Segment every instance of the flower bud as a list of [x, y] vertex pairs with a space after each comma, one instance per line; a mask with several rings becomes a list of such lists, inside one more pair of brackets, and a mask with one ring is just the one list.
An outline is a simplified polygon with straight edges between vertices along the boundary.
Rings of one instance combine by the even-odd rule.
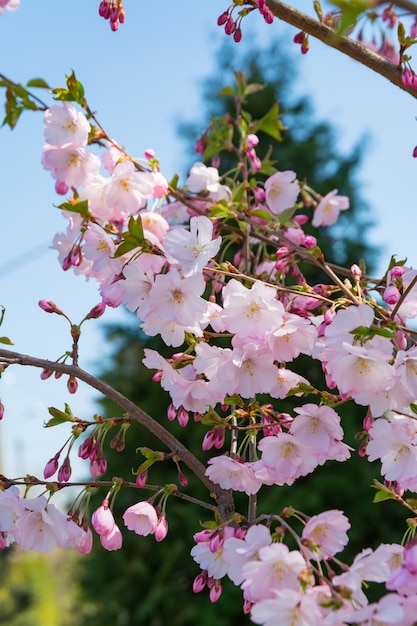
[[58, 452], [55, 456], [48, 461], [44, 469], [44, 478], [47, 479], [54, 475], [58, 468], [58, 462], [59, 454]]
[[54, 302], [45, 300], [40, 300], [38, 303], [39, 307], [43, 310], [48, 313], [55, 313], [61, 315], [63, 314], [61, 310], [59, 309], [58, 308]]
[[78, 388], [78, 382], [75, 377], [71, 375], [68, 380], [67, 383], [67, 388], [69, 393], [72, 394], [76, 393], [76, 392]]
[[71, 471], [72, 473], [69, 456], [66, 456], [58, 472], [58, 481], [61, 482], [68, 482], [71, 476]]
[[352, 276], [356, 282], [359, 282], [362, 276], [362, 272], [360, 268], [357, 264], [353, 264], [350, 269]]
[[385, 288], [383, 295], [383, 298], [386, 303], [390, 305], [396, 305], [399, 300], [401, 296], [401, 295], [398, 289], [394, 285], [390, 285]]
[[157, 524], [154, 534], [156, 541], [159, 542], [163, 540], [166, 536], [168, 532], [168, 525], [165, 517], [160, 517]]
[[93, 307], [84, 319], [87, 320], [92, 319], [96, 319], [102, 316], [105, 311], [107, 305], [103, 302], [99, 303]]

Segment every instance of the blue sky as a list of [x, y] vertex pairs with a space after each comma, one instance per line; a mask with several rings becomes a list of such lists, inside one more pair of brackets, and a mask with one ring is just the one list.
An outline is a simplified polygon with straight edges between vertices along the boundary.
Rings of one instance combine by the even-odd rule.
[[[226, 35], [216, 25], [217, 16], [227, 8], [227, 0], [125, 0], [127, 19], [116, 34], [111, 32], [107, 23], [97, 16], [98, 0], [72, 0], [64, 3], [53, 0], [22, 1], [19, 11], [0, 16], [0, 72], [20, 82], [41, 75], [53, 86], [63, 86], [65, 77], [73, 68], [85, 86], [88, 100], [108, 132], [137, 157], [151, 146], [160, 158], [162, 170], [169, 177], [184, 167], [184, 144], [177, 134], [178, 122], [200, 119], [202, 80], [215, 71], [215, 53]], [[70, 348], [69, 335], [62, 319], [42, 312], [37, 305], [39, 298], [54, 300], [76, 323], [99, 299], [95, 284], [62, 272], [53, 251], [47, 249], [54, 234], [65, 226], [62, 218], [54, 206], [58, 201], [50, 174], [42, 169], [43, 124], [41, 115], [26, 113], [12, 133], [8, 128], [0, 129], [0, 180], [2, 212], [0, 271], [0, 301], [7, 309], [2, 333], [12, 338], [18, 351], [54, 359]], [[366, 134], [369, 138], [361, 179], [364, 195], [372, 206], [375, 223], [369, 238], [381, 248], [381, 270], [392, 254], [408, 256], [410, 265], [417, 266], [417, 249], [415, 243], [416, 200], [414, 186], [417, 163], [410, 155], [417, 142], [416, 101], [357, 63], [313, 40], [310, 52], [298, 61], [297, 93], [309, 95], [315, 106], [317, 118], [330, 120], [338, 130], [338, 147], [348, 150]], [[15, 368], [0, 381], [0, 396], [6, 405], [6, 416], [1, 427], [3, 464], [10, 475], [25, 472], [39, 473], [66, 434], [52, 431], [41, 434], [41, 423], [48, 418], [47, 407], [53, 405], [62, 408], [65, 400], [80, 417], [89, 417], [94, 411], [93, 394], [83, 388], [74, 396], [65, 395], [65, 380], [39, 382], [39, 372]], [[263, 45], [279, 36], [296, 55], [300, 54], [292, 43], [293, 29], [276, 21], [271, 27], [264, 24], [258, 15], [250, 15], [245, 25], [240, 49]], [[104, 344], [99, 324], [89, 323], [81, 340], [81, 365], [87, 369], [104, 359], [108, 349]], [[104, 323], [120, 318], [120, 312], [108, 311]], [[310, 8], [310, 2], [300, 0], [295, 3], [300, 9]], [[279, 64], [279, 59], [271, 59], [271, 64]]]

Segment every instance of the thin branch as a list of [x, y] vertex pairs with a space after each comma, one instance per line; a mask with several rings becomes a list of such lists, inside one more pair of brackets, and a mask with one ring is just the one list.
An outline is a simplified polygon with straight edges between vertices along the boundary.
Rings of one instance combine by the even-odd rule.
[[141, 424], [161, 441], [182, 460], [216, 499], [221, 519], [225, 521], [231, 518], [234, 512], [234, 505], [231, 493], [222, 489], [210, 481], [205, 474], [205, 467], [186, 447], [159, 423], [114, 388], [75, 365], [68, 365], [10, 351], [0, 348], [0, 362], [6, 364], [15, 364], [23, 366], [30, 366], [70, 375], [84, 382], [90, 387], [95, 389], [124, 409], [131, 419]]
[[[369, 68], [387, 79], [396, 86], [409, 93], [412, 97], [417, 98], [417, 90], [411, 87], [405, 87], [402, 82], [400, 68], [363, 45], [347, 37], [337, 35], [332, 29], [313, 18], [277, 0], [267, 0], [266, 3], [274, 15], [283, 21], [292, 25], [326, 44], [327, 45], [336, 49]], [[413, 5], [413, 11], [417, 11], [415, 5]], [[405, 2], [397, 4], [407, 4]]]

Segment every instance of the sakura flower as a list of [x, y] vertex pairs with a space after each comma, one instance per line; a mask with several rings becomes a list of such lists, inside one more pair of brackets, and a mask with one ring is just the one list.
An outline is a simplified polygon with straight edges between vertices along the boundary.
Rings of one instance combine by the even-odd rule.
[[134, 164], [129, 160], [123, 160], [116, 164], [111, 177], [106, 186], [106, 202], [116, 210], [120, 219], [124, 219], [128, 215], [136, 213], [145, 206], [146, 200], [153, 197], [153, 181], [150, 172], [140, 172], [136, 170]]
[[110, 532], [100, 535], [100, 542], [103, 547], [104, 548], [109, 551], [117, 550], [122, 547], [122, 535], [120, 530], [116, 524], [115, 524]]
[[123, 273], [125, 280], [119, 282], [123, 292], [122, 301], [131, 312], [137, 310], [138, 318], [145, 319], [149, 312], [151, 305], [148, 296], [154, 282], [154, 275], [160, 272], [165, 263], [165, 259], [161, 256], [152, 254], [144, 253], [128, 262], [123, 269]]
[[213, 228], [213, 223], [206, 216], [197, 216], [190, 219], [190, 230], [180, 227], [172, 229], [166, 236], [164, 240], [164, 246], [165, 256], [171, 264], [179, 265], [180, 271], [184, 277], [188, 277], [196, 273], [201, 272], [208, 261], [216, 255], [220, 248], [221, 242], [221, 236], [212, 240]]
[[227, 574], [229, 578], [233, 581], [235, 585], [239, 585], [243, 581], [242, 568], [247, 562], [256, 559], [258, 552], [261, 547], [270, 545], [272, 541], [271, 533], [267, 527], [258, 524], [250, 527], [245, 535], [243, 539], [236, 537], [229, 537], [224, 542], [224, 558], [229, 564], [229, 568]]
[[55, 146], [63, 146], [66, 144], [72, 144], [73, 146], [86, 147], [89, 133], [91, 127], [85, 116], [82, 112], [76, 110], [74, 106], [68, 102], [64, 102], [60, 105], [55, 105], [45, 111], [44, 118], [44, 132], [46, 143]]
[[224, 541], [229, 537], [234, 536], [234, 529], [228, 526], [223, 529], [223, 535], [208, 536], [206, 541], [198, 541], [198, 535], [193, 536], [198, 543], [192, 548], [191, 553], [192, 558], [198, 563], [203, 570], [207, 570], [208, 576], [216, 580], [220, 579], [227, 574], [229, 566], [228, 562], [224, 559]]
[[266, 285], [261, 281], [255, 281], [251, 289], [247, 288], [235, 279], [231, 279], [223, 289], [223, 310], [221, 314], [221, 318], [227, 330], [237, 334], [242, 338], [249, 337], [255, 337], [262, 338], [282, 323], [284, 312], [284, 307], [276, 298], [276, 292], [273, 288]]
[[85, 185], [88, 181], [88, 177], [98, 175], [100, 163], [99, 158], [95, 155], [86, 151], [83, 147], [67, 144], [61, 147], [46, 144], [44, 148], [42, 159], [42, 164], [45, 169], [51, 171], [53, 178], [65, 183], [70, 187], [79, 187]]
[[367, 446], [367, 454], [370, 461], [380, 459], [382, 463], [381, 472], [386, 479], [390, 481], [396, 481], [401, 485], [405, 487], [408, 481], [414, 481], [417, 474], [417, 446], [415, 442], [415, 427], [407, 421], [400, 420], [395, 422], [390, 422], [382, 418], [375, 421], [369, 431], [370, 440]]
[[271, 212], [276, 215], [280, 214], [285, 210], [293, 207], [297, 199], [300, 189], [298, 183], [293, 182], [296, 177], [296, 173], [292, 171], [283, 171], [281, 172], [277, 172], [268, 178], [265, 182], [266, 202]]
[[303, 377], [288, 369], [284, 368], [278, 368], [276, 372], [276, 377], [275, 384], [270, 388], [269, 392], [272, 397], [281, 399], [286, 398], [290, 390], [294, 389], [300, 384], [309, 385], [309, 382]]
[[340, 418], [336, 412], [330, 407], [324, 406], [320, 406], [310, 403], [294, 409], [298, 416], [294, 418], [290, 426], [290, 433], [301, 443], [309, 446], [316, 451], [320, 463], [331, 459], [343, 461], [350, 457], [349, 447], [341, 442], [344, 434], [340, 424]]
[[337, 190], [335, 189], [323, 197], [315, 209], [312, 221], [313, 227], [333, 225], [338, 219], [340, 211], [343, 211], [349, 209], [349, 198], [345, 196], [337, 196]]
[[263, 600], [275, 597], [277, 591], [284, 590], [287, 594], [289, 590], [298, 591], [300, 586], [298, 578], [301, 571], [306, 567], [306, 563], [299, 551], [290, 551], [286, 545], [281, 543], [273, 543], [268, 546], [264, 546], [259, 549], [257, 559], [247, 562], [242, 568], [242, 575], [244, 579], [241, 587], [243, 590], [245, 599], [253, 603], [257, 603]]
[[123, 519], [126, 526], [129, 530], [133, 530], [138, 535], [146, 536], [150, 534], [154, 534], [158, 524], [158, 517], [155, 508], [147, 501], [142, 501], [128, 508], [123, 515]]
[[253, 466], [256, 476], [266, 484], [291, 485], [296, 479], [309, 473], [314, 470], [318, 463], [317, 455], [311, 447], [301, 444], [292, 434], [280, 433], [275, 436], [269, 436], [265, 437], [259, 442], [258, 447], [263, 453], [260, 461], [256, 461]]
[[211, 466], [206, 469], [205, 474], [215, 483], [220, 485], [224, 489], [231, 489], [243, 492], [249, 495], [257, 493], [262, 484], [256, 477], [250, 465], [224, 455], [210, 459], [207, 463]]
[[58, 546], [64, 546], [68, 540], [69, 535], [68, 526], [68, 519], [52, 504], [47, 502], [45, 496], [26, 500], [24, 504], [25, 510], [23, 514], [19, 516], [16, 525], [19, 535], [19, 543], [22, 549], [29, 549], [38, 552], [49, 552]]
[[201, 162], [197, 162], [191, 168], [186, 183], [186, 185], [191, 193], [198, 193], [205, 190], [216, 192], [218, 188], [220, 179], [218, 171], [216, 168], [207, 166]]
[[260, 624], [264, 626], [277, 626], [277, 616], [279, 616], [279, 626], [320, 626], [323, 622], [323, 615], [314, 597], [291, 589], [284, 589], [286, 590], [276, 591], [273, 598], [263, 600], [254, 605], [251, 612], [251, 620], [256, 624]]
[[284, 311], [281, 320], [277, 320], [277, 326], [268, 336], [268, 344], [273, 354], [275, 359], [281, 362], [290, 362], [301, 354], [310, 354], [313, 349], [317, 333], [315, 327], [311, 324], [309, 320]]
[[277, 369], [273, 362], [273, 358], [269, 350], [256, 342], [239, 340], [236, 336], [233, 341], [234, 348], [231, 357], [231, 362], [234, 369], [234, 384], [228, 393], [239, 393], [245, 398], [253, 397], [257, 393], [267, 393], [272, 389], [275, 384], [277, 376]]
[[303, 543], [305, 544], [308, 557], [314, 559], [327, 559], [333, 556], [342, 550], [348, 544], [348, 538], [346, 532], [350, 527], [350, 523], [342, 511], [336, 510], [329, 510], [310, 518], [303, 529], [302, 534]]
[[115, 524], [114, 518], [111, 510], [109, 508], [108, 503], [105, 499], [102, 505], [93, 513], [91, 522], [94, 529], [99, 535], [109, 534], [112, 530]]
[[166, 274], [158, 274], [156, 277], [148, 296], [150, 305], [149, 315], [153, 314], [154, 310], [163, 321], [170, 322], [174, 322], [183, 326], [191, 326], [199, 324], [203, 317], [207, 309], [206, 301], [200, 297], [204, 290], [205, 284], [203, 277], [199, 274], [195, 274], [187, 278], [182, 277], [176, 268], [174, 268]]
[[142, 211], [140, 215], [144, 232], [145, 238], [149, 238], [149, 233], [152, 233], [157, 239], [160, 244], [161, 244], [165, 237], [169, 229], [169, 225], [165, 218], [160, 214], [153, 211]]

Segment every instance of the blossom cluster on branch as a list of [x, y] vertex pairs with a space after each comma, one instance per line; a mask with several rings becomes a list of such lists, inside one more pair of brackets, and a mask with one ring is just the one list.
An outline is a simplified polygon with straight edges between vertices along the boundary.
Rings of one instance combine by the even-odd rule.
[[[46, 427], [68, 426], [71, 434], [57, 453], [46, 462], [43, 479], [0, 477], [0, 547], [18, 544], [23, 548], [46, 552], [60, 545], [86, 553], [92, 548], [93, 528], [105, 550], [122, 549], [122, 533], [112, 511], [119, 489], [154, 492], [147, 500], [135, 497], [123, 516], [124, 525], [135, 533], [162, 541], [168, 535], [169, 499], [177, 497], [199, 504], [214, 515], [194, 534], [193, 560], [202, 568], [194, 582], [194, 593], [208, 588], [212, 603], [221, 596], [225, 576], [242, 589], [244, 610], [256, 624], [273, 625], [415, 624], [417, 602], [416, 503], [406, 492], [417, 492], [417, 347], [415, 333], [406, 325], [417, 316], [417, 271], [394, 259], [380, 279], [370, 277], [360, 259], [348, 269], [328, 262], [319, 246], [320, 230], [336, 224], [341, 212], [349, 210], [349, 198], [332, 188], [323, 197], [293, 170], [280, 169], [258, 150], [260, 133], [279, 141], [283, 131], [277, 103], [260, 119], [254, 119], [245, 109], [247, 98], [263, 86], [247, 83], [243, 73], [236, 72], [236, 83], [221, 92], [234, 100], [236, 114], [214, 119], [195, 145], [198, 157], [181, 187], [177, 176], [168, 182], [152, 149], [145, 149], [142, 159], [133, 158], [107, 134], [88, 104], [82, 85], [72, 72], [63, 88], [51, 89], [38, 78], [27, 85], [49, 91], [56, 101], [47, 105], [25, 88], [3, 77], [0, 85], [6, 88], [6, 120], [12, 128], [24, 109], [44, 110], [44, 145], [41, 162], [54, 180], [66, 226], [52, 241], [63, 269], [96, 281], [101, 300], [77, 325], [52, 301], [40, 300], [39, 305], [46, 313], [63, 317], [69, 325], [72, 347], [61, 359], [48, 361], [0, 349], [1, 370], [18, 365], [41, 368], [41, 377], [68, 375], [68, 391], [76, 393], [81, 380], [116, 402], [126, 412], [123, 417], [82, 420], [66, 404], [64, 410], [52, 407]], [[294, 484], [330, 460], [344, 463], [355, 451], [346, 444], [338, 407], [349, 402], [364, 408], [364, 422], [357, 436], [359, 455], [380, 463], [383, 482], [376, 481], [376, 502], [393, 498], [409, 512], [403, 545], [386, 542], [374, 550], [365, 547], [348, 566], [337, 557], [347, 545], [350, 522], [342, 510], [332, 509], [311, 515], [288, 506], [259, 516], [256, 499], [265, 489]], [[169, 358], [147, 348], [143, 362], [170, 397], [166, 427], [80, 367], [78, 344], [84, 322], [103, 316], [107, 307], [125, 306], [137, 315], [140, 330], [149, 337], [160, 336], [172, 353]], [[112, 432], [110, 447], [123, 454], [126, 430], [136, 421], [148, 428], [169, 451], [139, 449], [144, 459], [134, 472], [108, 482], [100, 479], [106, 470], [107, 435]], [[78, 456], [90, 463], [90, 474], [67, 514], [60, 513], [50, 501], [56, 491], [71, 485], [72, 450], [79, 441]], [[170, 420], [195, 431], [203, 449], [214, 453], [205, 465], [168, 431]], [[322, 389], [297, 373], [299, 357], [308, 358], [324, 373]], [[166, 463], [167, 475], [175, 464], [177, 482], [159, 486], [151, 483], [153, 464]], [[253, 5], [269, 23], [274, 2], [234, 2], [220, 20], [227, 25], [236, 6]], [[184, 465], [207, 487], [207, 501], [197, 501], [189, 491]], [[387, 592], [379, 602], [369, 603], [365, 593], [367, 582], [381, 583]], [[89, 502], [93, 489], [106, 488], [101, 506], [91, 512]], [[235, 506], [234, 492], [247, 495], [248, 511]], [[220, 174], [219, 165], [224, 153], [234, 162], [226, 174]], [[27, 497], [34, 486], [43, 485], [48, 496]], [[281, 411], [281, 399], [294, 398], [293, 411]], [[229, 27], [239, 41], [240, 20]], [[306, 278], [313, 265], [317, 279]], [[384, 16], [394, 22], [394, 8]], [[17, 486], [25, 486], [23, 498]]]

